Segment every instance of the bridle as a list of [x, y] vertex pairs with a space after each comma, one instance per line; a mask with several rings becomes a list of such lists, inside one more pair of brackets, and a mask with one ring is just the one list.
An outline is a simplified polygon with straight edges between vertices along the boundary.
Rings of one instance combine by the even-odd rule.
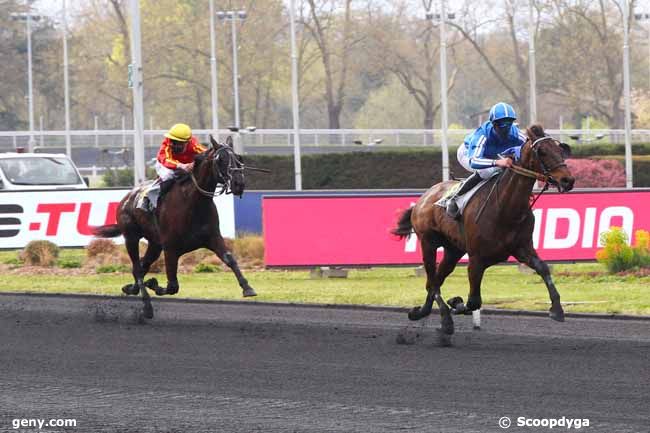
[[539, 143], [548, 140], [552, 140], [559, 144], [559, 142], [550, 136], [544, 136], [537, 139], [530, 145], [542, 169], [542, 172], [540, 172], [513, 165], [510, 169], [515, 173], [523, 176], [533, 178], [537, 180], [556, 185], [557, 181], [549, 174], [558, 168], [567, 166], [563, 160], [557, 164], [549, 168], [545, 165], [538, 152], [539, 150]]
[[558, 181], [549, 174], [558, 168], [567, 166], [564, 160], [548, 169], [540, 157], [538, 152], [540, 143], [547, 140], [554, 140], [559, 146], [559, 142], [550, 136], [544, 136], [532, 142], [531, 147], [542, 169], [542, 173], [537, 171], [524, 168], [524, 167], [512, 165], [509, 169], [516, 174], [535, 179], [544, 182], [544, 186], [537, 196], [533, 199], [530, 205], [531, 209], [542, 194], [547, 191], [550, 185], [558, 185]]
[[[219, 193], [208, 191], [200, 187], [192, 171], [191, 175], [192, 181], [199, 192], [203, 195], [209, 197], [214, 197], [219, 195], [232, 193], [231, 184], [234, 173], [241, 172], [246, 168], [241, 164], [237, 165], [237, 155], [230, 146], [222, 146], [215, 150], [215, 156], [211, 158], [214, 174], [217, 179], [218, 185], [223, 185]], [[224, 171], [220, 170], [218, 161], [226, 154], [229, 155], [228, 164]]]

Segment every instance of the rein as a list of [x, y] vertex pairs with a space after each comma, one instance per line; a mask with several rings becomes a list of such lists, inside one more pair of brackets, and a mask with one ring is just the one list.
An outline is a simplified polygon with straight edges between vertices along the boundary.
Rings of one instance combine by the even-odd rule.
[[549, 176], [539, 172], [532, 170], [527, 169], [523, 167], [514, 165], [508, 168], [514, 172], [514, 173], [541, 181], [548, 182]]
[[[223, 180], [222, 187], [219, 193], [209, 191], [202, 188], [198, 183], [193, 171], [190, 173], [190, 177], [197, 190], [204, 196], [211, 198], [227, 193], [229, 188], [232, 177], [232, 172], [237, 171], [243, 171], [243, 167], [239, 167], [233, 166], [234, 152], [230, 151], [232, 154], [228, 164], [227, 174], [225, 176], [217, 171], [216, 172], [217, 176]], [[215, 165], [221, 156], [221, 151], [228, 152], [229, 147], [223, 146], [216, 150], [216, 156], [212, 160]]]
[[219, 193], [213, 192], [208, 191], [200, 187], [195, 177], [193, 171], [191, 174], [190, 172], [190, 177], [194, 185], [199, 192], [203, 195], [207, 197], [211, 197], [212, 198], [221, 195], [225, 192], [225, 188], [222, 189]]

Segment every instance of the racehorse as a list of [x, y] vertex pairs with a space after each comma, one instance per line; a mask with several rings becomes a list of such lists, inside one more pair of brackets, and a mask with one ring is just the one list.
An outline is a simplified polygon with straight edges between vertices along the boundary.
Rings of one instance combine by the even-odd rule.
[[[535, 270], [544, 280], [551, 300], [550, 317], [558, 321], [564, 321], [564, 312], [547, 264], [539, 258], [533, 246], [534, 217], [530, 200], [534, 184], [538, 179], [545, 182], [543, 191], [553, 184], [560, 193], [571, 191], [575, 181], [563, 160], [570, 155], [570, 147], [546, 135], [541, 125], [533, 125], [527, 129], [528, 140], [521, 148], [520, 160], [514, 163], [513, 167], [491, 178], [469, 201], [459, 221], [449, 216], [444, 208], [435, 204], [457, 182], [447, 181], [436, 184], [421, 196], [415, 206], [403, 212], [392, 232], [402, 238], [409, 236], [413, 230], [419, 239], [427, 279], [426, 284], [427, 295], [423, 307], [414, 307], [408, 314], [409, 320], [417, 320], [430, 315], [434, 299], [439, 306], [441, 317], [441, 332], [449, 336], [455, 332], [451, 312], [468, 314], [481, 307], [481, 283], [485, 270], [492, 265], [506, 260], [511, 256]], [[463, 304], [461, 298], [457, 297], [445, 304], [441, 296], [441, 285], [465, 253], [469, 256], [468, 273], [470, 287], [467, 305]], [[436, 250], [443, 246], [444, 254], [441, 263], [436, 266]]]
[[[153, 310], [147, 288], [154, 290], [157, 295], [172, 295], [178, 292], [177, 270], [179, 257], [198, 248], [206, 248], [214, 252], [234, 273], [245, 297], [256, 296], [256, 292], [244, 277], [234, 257], [227, 249], [219, 228], [219, 217], [213, 198], [222, 193], [231, 193], [240, 197], [245, 189], [244, 166], [241, 157], [234, 152], [230, 136], [223, 146], [210, 136], [211, 148], [196, 156], [193, 170], [190, 174], [176, 181], [154, 213], [135, 207], [142, 194], [141, 187], [136, 187], [123, 198], [117, 209], [117, 223], [94, 228], [93, 233], [99, 237], [109, 237], [124, 236], [127, 251], [132, 263], [132, 273], [136, 284], [125, 285], [121, 290], [128, 295], [141, 294], [144, 305], [143, 312], [146, 318], [153, 318]], [[144, 277], [163, 251], [168, 287], [160, 287], [155, 277], [145, 282]], [[143, 258], [139, 257], [139, 240], [144, 237], [149, 243]], [[220, 184], [221, 192], [214, 192]]]

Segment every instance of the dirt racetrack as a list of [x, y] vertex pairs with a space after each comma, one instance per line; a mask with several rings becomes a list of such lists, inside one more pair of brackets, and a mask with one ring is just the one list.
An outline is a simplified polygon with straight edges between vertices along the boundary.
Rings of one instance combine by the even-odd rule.
[[[191, 302], [154, 300], [155, 320], [141, 324], [138, 300], [75, 296], [0, 295], [0, 431], [135, 432], [490, 432], [505, 431], [497, 424], [502, 416], [512, 419], [511, 432], [568, 431], [567, 427], [517, 427], [517, 418], [589, 419], [588, 432], [647, 432], [650, 425], [650, 320], [619, 320], [568, 317], [566, 323], [556, 323], [545, 317], [483, 315], [483, 330], [472, 331], [470, 317], [457, 317], [453, 348], [438, 347], [436, 334], [437, 316], [407, 328], [414, 344], [396, 344], [396, 338], [409, 324], [404, 310], [307, 307], [245, 303]], [[14, 430], [13, 419], [76, 419], [77, 427]]]

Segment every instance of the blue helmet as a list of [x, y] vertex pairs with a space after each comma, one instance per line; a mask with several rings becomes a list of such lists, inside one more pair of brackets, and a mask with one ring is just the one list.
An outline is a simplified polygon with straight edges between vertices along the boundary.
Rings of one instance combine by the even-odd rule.
[[512, 106], [508, 104], [503, 102], [499, 102], [493, 106], [490, 110], [489, 117], [489, 121], [493, 122], [497, 121], [501, 119], [511, 119], [513, 120], [518, 119], [516, 113]]

